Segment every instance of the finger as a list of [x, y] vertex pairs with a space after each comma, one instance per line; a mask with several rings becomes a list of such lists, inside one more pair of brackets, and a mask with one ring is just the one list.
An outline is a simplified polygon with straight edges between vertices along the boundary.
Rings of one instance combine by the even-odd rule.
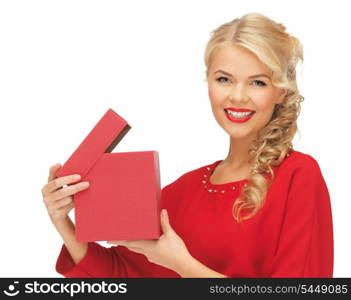
[[115, 244], [124, 246], [129, 247], [136, 247], [135, 243], [133, 243], [135, 244], [131, 243], [136, 241], [126, 240], [114, 240], [112, 241], [107, 241], [108, 244]]
[[48, 183], [45, 185], [44, 186], [41, 191], [44, 197], [47, 192], [49, 183], [55, 178], [55, 177], [54, 173], [55, 174], [57, 170], [58, 169], [62, 166], [58, 163], [56, 164], [51, 166], [49, 170]]
[[137, 253], [144, 254], [144, 251], [142, 249], [134, 247], [125, 247], [129, 250]]
[[79, 181], [81, 178], [79, 174], [72, 174], [74, 175], [69, 175], [60, 177], [53, 180], [48, 183], [44, 188], [44, 193], [50, 193], [57, 190], [62, 188], [65, 185]]
[[51, 204], [50, 209], [53, 210], [57, 210], [62, 208], [72, 203], [73, 203], [73, 201], [72, 197], [66, 197]]
[[51, 214], [53, 215], [57, 218], [67, 215], [74, 207], [73, 203], [71, 203], [55, 211]]
[[112, 244], [120, 246], [124, 246], [128, 248], [142, 249], [140, 247], [132, 246], [129, 244], [129, 241], [107, 241], [106, 240], [107, 244]]
[[51, 166], [49, 170], [48, 182], [52, 181], [55, 177], [56, 178], [55, 174], [57, 170], [61, 167], [61, 164], [60, 163], [56, 163], [56, 164]]
[[155, 242], [156, 241], [144, 239], [142, 240], [131, 240], [119, 242], [120, 245], [124, 245], [127, 247], [133, 247], [141, 249], [147, 249], [152, 246]]
[[58, 212], [60, 212], [64, 214], [66, 214], [71, 210], [74, 208], [74, 203], [72, 200], [70, 203], [58, 209]]
[[118, 246], [123, 246], [132, 251], [139, 253], [144, 254], [144, 250], [141, 248], [129, 246], [123, 245], [119, 243], [116, 243], [119, 241], [107, 241], [108, 244], [114, 244]]
[[166, 209], [162, 209], [161, 214], [161, 218], [160, 222], [161, 224], [162, 232], [165, 233], [171, 230], [172, 230], [172, 228], [169, 222], [169, 219], [168, 214]]
[[89, 183], [84, 181], [77, 184], [66, 187], [62, 189], [60, 189], [52, 193], [49, 197], [49, 201], [51, 201], [52, 202], [63, 198], [69, 196], [76, 194], [76, 193], [86, 189], [89, 187]]
[[121, 241], [117, 240], [112, 240], [114, 241], [107, 241], [108, 244], [122, 244], [120, 243], [127, 242], [125, 241], [119, 240]]

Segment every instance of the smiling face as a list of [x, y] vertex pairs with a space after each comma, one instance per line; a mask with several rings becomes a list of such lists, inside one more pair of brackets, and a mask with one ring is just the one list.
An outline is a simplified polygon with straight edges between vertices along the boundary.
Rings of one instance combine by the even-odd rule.
[[[263, 64], [256, 55], [241, 46], [223, 45], [217, 47], [212, 56], [212, 60], [207, 79], [208, 83], [208, 91], [212, 110], [216, 120], [221, 127], [234, 139], [241, 139], [255, 137], [260, 129], [267, 125], [273, 113], [275, 105], [282, 102], [287, 91], [272, 85], [271, 80], [272, 71]], [[225, 110], [227, 108], [234, 110], [246, 109], [256, 111], [251, 117], [239, 118], [241, 116], [234, 113], [234, 115], [228, 115]]]

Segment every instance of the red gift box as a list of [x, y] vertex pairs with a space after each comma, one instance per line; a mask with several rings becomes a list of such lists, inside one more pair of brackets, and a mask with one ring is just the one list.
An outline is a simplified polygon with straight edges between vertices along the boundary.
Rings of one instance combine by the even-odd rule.
[[131, 127], [124, 119], [111, 109], [108, 110], [65, 163], [56, 173], [57, 177], [75, 174], [81, 174], [81, 181], [87, 181], [91, 184], [87, 189], [76, 193], [73, 197], [74, 201], [75, 215], [76, 239], [81, 242], [97, 241], [146, 239], [158, 239], [161, 233], [160, 226], [160, 203], [161, 199], [159, 160], [158, 151], [146, 151], [110, 153], [129, 130]]

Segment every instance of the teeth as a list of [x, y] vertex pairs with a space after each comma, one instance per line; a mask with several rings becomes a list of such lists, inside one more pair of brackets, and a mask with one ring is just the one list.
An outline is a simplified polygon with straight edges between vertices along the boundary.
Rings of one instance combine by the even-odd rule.
[[242, 118], [247, 116], [253, 113], [251, 112], [234, 112], [229, 110], [225, 110], [227, 111], [227, 113], [236, 118]]

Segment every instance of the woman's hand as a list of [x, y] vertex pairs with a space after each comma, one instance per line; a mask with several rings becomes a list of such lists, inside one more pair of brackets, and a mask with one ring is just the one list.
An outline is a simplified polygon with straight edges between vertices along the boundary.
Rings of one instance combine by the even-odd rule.
[[174, 271], [178, 270], [180, 266], [187, 262], [192, 257], [183, 241], [172, 228], [169, 222], [167, 211], [164, 208], [161, 213], [161, 228], [163, 233], [158, 240], [147, 240], [109, 241], [106, 243], [122, 245], [126, 247], [131, 251], [145, 255], [150, 262], [163, 266]]
[[[86, 189], [90, 186], [84, 182], [80, 182], [73, 185], [74, 182], [76, 182], [81, 179], [78, 174], [60, 177], [56, 178], [55, 173], [60, 168], [60, 164], [57, 164], [50, 167], [48, 181], [41, 190], [44, 202], [51, 220], [54, 223], [64, 219], [68, 216], [68, 213], [72, 210], [74, 206], [73, 199], [73, 195], [78, 192]], [[64, 186], [70, 184], [72, 185], [65, 187]]]

